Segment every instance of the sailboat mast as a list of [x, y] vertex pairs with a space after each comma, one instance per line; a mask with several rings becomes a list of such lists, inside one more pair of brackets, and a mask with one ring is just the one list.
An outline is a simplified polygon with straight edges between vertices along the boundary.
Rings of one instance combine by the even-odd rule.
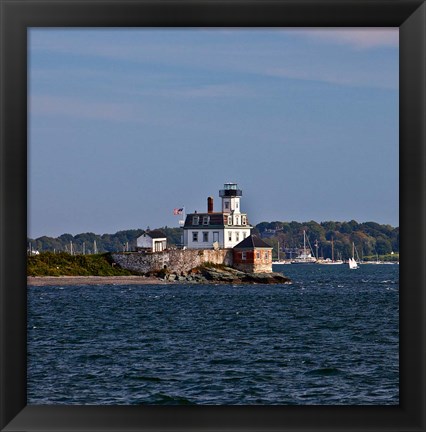
[[334, 240], [333, 236], [331, 240], [332, 246], [332, 260], [334, 263]]
[[305, 230], [303, 230], [304, 238], [304, 258], [306, 261], [306, 235]]

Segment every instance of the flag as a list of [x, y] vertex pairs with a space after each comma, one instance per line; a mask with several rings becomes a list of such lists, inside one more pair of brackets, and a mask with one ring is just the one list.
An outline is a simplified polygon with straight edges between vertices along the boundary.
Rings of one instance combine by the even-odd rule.
[[175, 215], [179, 215], [183, 213], [183, 208], [176, 208], [173, 210], [173, 214]]

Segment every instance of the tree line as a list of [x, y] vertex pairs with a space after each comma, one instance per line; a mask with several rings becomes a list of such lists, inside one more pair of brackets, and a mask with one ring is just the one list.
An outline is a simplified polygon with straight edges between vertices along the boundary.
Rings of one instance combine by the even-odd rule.
[[[274, 248], [274, 258], [279, 247], [281, 255], [289, 251], [295, 251], [303, 246], [303, 232], [305, 231], [308, 242], [312, 247], [314, 254], [326, 258], [332, 258], [332, 243], [335, 259], [341, 258], [345, 259], [352, 255], [352, 243], [354, 243], [360, 257], [373, 256], [381, 256], [399, 252], [399, 227], [394, 227], [371, 222], [358, 223], [354, 220], [347, 222], [328, 221], [319, 223], [314, 221], [304, 222], [283, 222], [279, 221], [267, 222], [261, 222], [254, 227], [252, 233], [259, 235]], [[124, 251], [132, 251], [136, 249], [136, 240], [145, 230], [141, 229], [122, 230], [114, 234], [105, 234], [99, 235], [91, 232], [74, 235], [64, 234], [56, 238], [45, 236], [34, 239], [28, 238], [28, 248], [42, 252], [66, 252], [76, 254], [87, 254]], [[167, 235], [168, 247], [177, 247], [181, 246], [182, 228], [157, 227]]]
[[[119, 231], [114, 234], [103, 234], [101, 235], [91, 232], [74, 235], [66, 233], [55, 238], [53, 237], [43, 236], [35, 239], [27, 238], [28, 248], [35, 251], [44, 252], [48, 251], [57, 253], [64, 252], [75, 254], [88, 254], [112, 252], [132, 251], [136, 249], [136, 242], [138, 237], [143, 234], [146, 230], [140, 229], [127, 230]], [[159, 229], [165, 233], [167, 238], [169, 247], [175, 247], [181, 243], [182, 228], [175, 228], [163, 227]]]
[[399, 228], [372, 222], [359, 223], [352, 220], [348, 222], [327, 221], [319, 223], [314, 221], [304, 222], [262, 222], [256, 225], [255, 229], [274, 249], [279, 247], [282, 253], [295, 251], [303, 246], [304, 232], [314, 254], [324, 258], [332, 258], [333, 251], [335, 259], [346, 259], [352, 255], [352, 245], [354, 244], [357, 252], [361, 258], [366, 257], [373, 257], [399, 253]]

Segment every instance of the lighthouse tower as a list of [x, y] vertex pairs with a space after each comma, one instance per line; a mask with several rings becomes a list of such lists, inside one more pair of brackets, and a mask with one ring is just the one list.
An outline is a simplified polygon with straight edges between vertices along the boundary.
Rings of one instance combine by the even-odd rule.
[[240, 214], [240, 198], [242, 195], [242, 190], [238, 189], [238, 185], [235, 183], [224, 183], [224, 189], [219, 190], [219, 195], [222, 199], [222, 213], [229, 213]]

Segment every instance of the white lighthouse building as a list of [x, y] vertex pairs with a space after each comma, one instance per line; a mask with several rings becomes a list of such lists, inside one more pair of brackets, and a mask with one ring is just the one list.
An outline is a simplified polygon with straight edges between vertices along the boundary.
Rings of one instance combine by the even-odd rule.
[[207, 203], [207, 212], [203, 213], [195, 212], [187, 215], [183, 229], [184, 231], [184, 246], [189, 249], [211, 249], [216, 245], [223, 249], [232, 248], [250, 235], [252, 227], [249, 223], [246, 213], [241, 213], [240, 201], [242, 192], [236, 183], [225, 183], [223, 189], [219, 191], [219, 195], [222, 199], [221, 208], [221, 212], [214, 212], [213, 207], [213, 198], [208, 196]]

